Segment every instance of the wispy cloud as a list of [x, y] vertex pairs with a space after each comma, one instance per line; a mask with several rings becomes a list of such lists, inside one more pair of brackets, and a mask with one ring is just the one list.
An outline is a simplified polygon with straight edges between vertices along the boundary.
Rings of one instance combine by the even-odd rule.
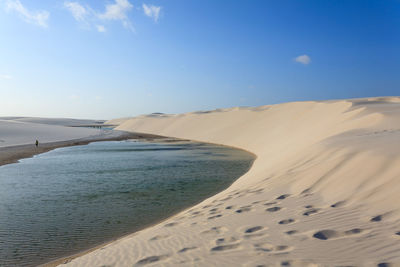
[[127, 0], [115, 0], [115, 3], [106, 5], [106, 9], [104, 13], [98, 14], [98, 17], [103, 20], [118, 20], [122, 22], [123, 26], [129, 29], [133, 30], [133, 27], [127, 15], [127, 12], [131, 10], [134, 6]]
[[0, 74], [0, 80], [10, 80], [14, 78], [10, 75], [4, 74]]
[[304, 54], [305, 55], [301, 55], [295, 58], [294, 60], [299, 63], [306, 65], [307, 65], [311, 63], [311, 59], [308, 55]]
[[75, 20], [84, 25], [84, 28], [95, 29], [99, 32], [106, 32], [106, 27], [102, 24], [108, 21], [120, 21], [124, 27], [133, 31], [135, 30], [128, 16], [128, 12], [133, 9], [133, 5], [127, 0], [113, 0], [115, 1], [106, 5], [104, 12], [95, 11], [88, 5], [84, 5], [79, 2], [75, 1], [64, 1], [64, 7], [70, 11]]
[[36, 24], [37, 25], [45, 28], [48, 27], [47, 21], [48, 21], [50, 14], [49, 12], [44, 10], [38, 11], [33, 11], [29, 10], [18, 0], [6, 0], [5, 5], [7, 11], [10, 12], [12, 11], [18, 13], [21, 18], [27, 22], [32, 24]]
[[156, 22], [158, 22], [159, 17], [161, 9], [161, 6], [148, 5], [144, 4], [142, 5], [143, 9], [145, 15], [151, 18]]
[[86, 8], [79, 3], [77, 2], [65, 1], [64, 3], [64, 7], [68, 9], [71, 13], [72, 15], [77, 21], [82, 22], [86, 20], [86, 17], [89, 13]]
[[106, 28], [102, 25], [96, 25], [96, 28], [98, 32], [106, 32]]

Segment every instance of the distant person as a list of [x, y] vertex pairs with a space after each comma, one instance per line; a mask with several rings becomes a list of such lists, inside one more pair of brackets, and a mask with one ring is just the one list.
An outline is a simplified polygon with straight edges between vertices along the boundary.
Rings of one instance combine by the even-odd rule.
[[35, 143], [36, 147], [38, 147], [39, 143], [39, 141], [37, 139]]

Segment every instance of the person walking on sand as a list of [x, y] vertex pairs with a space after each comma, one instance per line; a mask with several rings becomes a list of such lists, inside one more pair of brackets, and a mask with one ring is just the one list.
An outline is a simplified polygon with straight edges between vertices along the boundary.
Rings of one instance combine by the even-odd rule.
[[39, 141], [37, 139], [35, 143], [36, 147], [38, 147], [39, 143]]

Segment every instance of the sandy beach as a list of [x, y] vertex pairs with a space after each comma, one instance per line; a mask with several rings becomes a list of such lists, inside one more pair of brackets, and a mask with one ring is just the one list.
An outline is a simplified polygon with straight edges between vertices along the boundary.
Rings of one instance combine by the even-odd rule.
[[[43, 153], [56, 148], [75, 145], [82, 145], [97, 141], [122, 140], [132, 138], [154, 138], [154, 136], [137, 134], [121, 131], [106, 131], [101, 129], [82, 127], [88, 125], [96, 125], [100, 126], [104, 123], [91, 120], [61, 119], [35, 118], [20, 117], [0, 117], [0, 166], [6, 164], [17, 162], [20, 159], [30, 157], [37, 154]], [[35, 140], [39, 140], [39, 146], [35, 147]]]
[[252, 108], [237, 108], [173, 115], [151, 115], [119, 120], [118, 130], [148, 133], [226, 145], [244, 149], [258, 155], [252, 168], [227, 189], [195, 206], [180, 213], [161, 223], [108, 244], [76, 258], [63, 261], [68, 266], [228, 266], [396, 266], [400, 263], [400, 208], [399, 204], [400, 180], [400, 98], [396, 97], [377, 98], [318, 102], [298, 102]]

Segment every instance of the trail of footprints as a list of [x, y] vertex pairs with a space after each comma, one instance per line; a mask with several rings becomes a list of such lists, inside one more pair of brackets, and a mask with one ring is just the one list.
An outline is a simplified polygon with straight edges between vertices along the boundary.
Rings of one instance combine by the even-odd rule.
[[[269, 227], [258, 225], [245, 228], [241, 232], [242, 238], [220, 236], [229, 232], [228, 228], [221, 226], [217, 226], [201, 232], [200, 235], [206, 235], [218, 237], [210, 248], [210, 253], [221, 253], [241, 249], [243, 241], [256, 238], [252, 245], [255, 252], [259, 253], [280, 254], [289, 253], [293, 248], [284, 244], [276, 245], [265, 242], [268, 236], [267, 231]], [[213, 205], [204, 205], [201, 210], [196, 210], [192, 209], [187, 212], [189, 218], [194, 219], [208, 212], [207, 220], [214, 220], [222, 217], [221, 210], [225, 209], [237, 214], [245, 214], [254, 210], [254, 205], [266, 207], [265, 212], [276, 215], [284, 208], [280, 206], [282, 200], [289, 198], [291, 194], [284, 194], [277, 196], [273, 201], [254, 201], [249, 205], [237, 207], [233, 205], [222, 207], [228, 199], [241, 197], [246, 194], [242, 192], [236, 192], [226, 198], [213, 201], [213, 203], [220, 202]], [[325, 242], [335, 239], [362, 235], [366, 233], [365, 229], [353, 228], [352, 229], [341, 231], [330, 229], [317, 230], [312, 234], [312, 238]], [[152, 256], [141, 259], [135, 264], [138, 266], [153, 263], [167, 259], [172, 255], [165, 254], [164, 255]], [[309, 217], [319, 213], [324, 209], [315, 207], [312, 205], [304, 205], [304, 211], [299, 215], [305, 217]], [[276, 223], [283, 226], [294, 224], [298, 221], [294, 218], [282, 218]], [[186, 246], [177, 251], [178, 254], [185, 253], [199, 249], [195, 246]], [[384, 215], [376, 215], [370, 219], [370, 223], [377, 223], [383, 220]], [[290, 236], [301, 233], [296, 229], [284, 230], [283, 234]], [[154, 241], [169, 238], [169, 235], [158, 235], [151, 238], [149, 241]], [[340, 201], [330, 205], [330, 208], [336, 208], [341, 207], [347, 203], [344, 201]], [[164, 225], [165, 228], [173, 227], [179, 224], [178, 220]], [[281, 266], [290, 266], [290, 261], [284, 261]], [[376, 266], [390, 266], [390, 263], [380, 263]], [[257, 194], [263, 191], [245, 191], [249, 193]], [[400, 230], [392, 234], [400, 238]], [[198, 225], [195, 221], [191, 226]]]

